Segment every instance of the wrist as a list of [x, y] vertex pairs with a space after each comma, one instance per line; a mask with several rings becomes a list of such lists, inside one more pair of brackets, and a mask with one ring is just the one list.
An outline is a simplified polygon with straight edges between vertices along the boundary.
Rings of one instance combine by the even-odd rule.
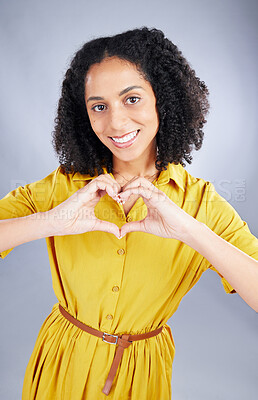
[[54, 208], [44, 213], [45, 214], [44, 218], [48, 221], [47, 222], [46, 228], [49, 234], [49, 236], [61, 236], [66, 235], [71, 233], [69, 229], [74, 212], [71, 210], [63, 209], [59, 209], [58, 205], [57, 207]]
[[189, 246], [198, 251], [200, 250], [200, 246], [202, 242], [203, 238], [203, 237], [208, 233], [206, 232], [211, 230], [203, 223], [199, 221], [192, 217], [191, 221], [188, 226], [187, 230], [182, 241]]
[[55, 230], [54, 225], [52, 221], [52, 219], [48, 211], [46, 212], [39, 212], [28, 216], [28, 217], [31, 221], [31, 223], [36, 222], [35, 226], [39, 234], [39, 238], [43, 238], [53, 236], [55, 236]]

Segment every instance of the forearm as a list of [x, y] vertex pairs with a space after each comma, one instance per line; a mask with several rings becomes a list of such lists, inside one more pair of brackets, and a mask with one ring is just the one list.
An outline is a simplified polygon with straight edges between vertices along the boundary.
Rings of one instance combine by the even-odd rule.
[[47, 213], [37, 213], [28, 216], [3, 220], [0, 221], [0, 252], [4, 251], [17, 246], [23, 243], [46, 237], [53, 236], [53, 226], [50, 222]]
[[230, 284], [245, 301], [248, 305], [258, 312], [258, 261], [257, 261], [228, 242], [220, 237], [204, 224], [194, 220], [192, 226], [184, 241], [184, 242], [204, 256]]

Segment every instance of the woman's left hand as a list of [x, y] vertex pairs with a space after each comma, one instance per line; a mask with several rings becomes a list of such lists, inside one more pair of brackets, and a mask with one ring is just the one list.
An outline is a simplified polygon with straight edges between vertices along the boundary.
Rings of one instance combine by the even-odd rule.
[[148, 209], [147, 215], [143, 220], [130, 222], [123, 225], [120, 230], [121, 234], [121, 238], [130, 232], [141, 231], [165, 238], [170, 238], [182, 241], [186, 241], [189, 233], [192, 228], [197, 221], [168, 198], [165, 193], [161, 191], [146, 179], [142, 177], [138, 177], [134, 181], [130, 182], [123, 187], [123, 191], [119, 193], [120, 199], [127, 201], [132, 193], [142, 197]]

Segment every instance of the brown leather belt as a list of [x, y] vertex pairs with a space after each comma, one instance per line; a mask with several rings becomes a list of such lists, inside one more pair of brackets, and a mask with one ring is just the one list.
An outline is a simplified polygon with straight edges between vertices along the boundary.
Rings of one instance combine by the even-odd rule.
[[134, 341], [146, 339], [153, 337], [159, 334], [162, 330], [163, 326], [155, 330], [142, 334], [132, 335], [128, 334], [116, 335], [112, 335], [105, 332], [102, 332], [86, 325], [75, 318], [71, 315], [59, 304], [59, 308], [62, 315], [69, 321], [84, 331], [101, 338], [106, 343], [118, 345], [111, 367], [102, 392], [107, 395], [109, 394], [114, 379], [123, 354], [124, 349], [128, 347]]

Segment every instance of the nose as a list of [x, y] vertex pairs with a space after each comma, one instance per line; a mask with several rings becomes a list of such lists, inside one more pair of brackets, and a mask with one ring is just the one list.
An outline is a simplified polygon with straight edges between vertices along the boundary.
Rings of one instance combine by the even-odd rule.
[[123, 132], [124, 134], [124, 131], [128, 125], [128, 122], [129, 118], [126, 112], [122, 107], [117, 106], [115, 107], [110, 108], [109, 113], [109, 127], [111, 131], [116, 132]]

